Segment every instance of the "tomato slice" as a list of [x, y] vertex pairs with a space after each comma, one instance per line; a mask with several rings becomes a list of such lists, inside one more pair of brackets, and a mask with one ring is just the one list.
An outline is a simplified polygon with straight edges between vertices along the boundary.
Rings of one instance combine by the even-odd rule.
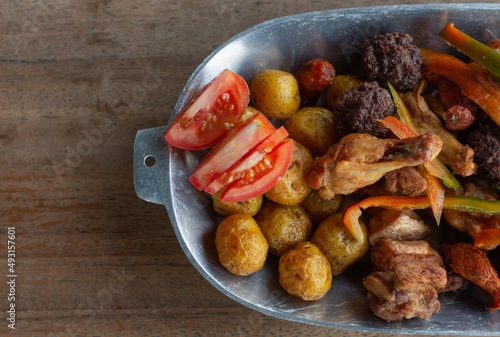
[[229, 184], [223, 192], [221, 196], [221, 201], [226, 202], [235, 202], [247, 200], [253, 198], [266, 192], [276, 185], [286, 172], [292, 161], [294, 147], [293, 140], [288, 140], [283, 142], [266, 155], [264, 159], [253, 168], [254, 174], [246, 174], [240, 179]]
[[213, 194], [219, 191], [220, 189], [234, 181], [238, 180], [246, 175], [250, 175], [255, 174], [255, 171], [260, 169], [258, 165], [262, 162], [268, 153], [269, 153], [287, 137], [288, 133], [283, 126], [275, 131], [260, 143], [240, 160], [225, 172], [207, 186], [204, 190], [209, 194]]
[[197, 189], [202, 190], [239, 160], [263, 140], [276, 130], [269, 120], [263, 114], [258, 113], [243, 123], [234, 127], [225, 138], [215, 145], [209, 153], [204, 158], [189, 178], [191, 182]]
[[249, 89], [245, 80], [240, 76], [226, 69], [210, 82], [203, 87], [186, 105], [180, 112], [172, 124], [167, 131], [164, 137], [167, 142], [174, 146], [182, 149], [193, 150], [205, 149], [213, 145], [227, 134], [228, 130], [239, 121], [249, 101]]

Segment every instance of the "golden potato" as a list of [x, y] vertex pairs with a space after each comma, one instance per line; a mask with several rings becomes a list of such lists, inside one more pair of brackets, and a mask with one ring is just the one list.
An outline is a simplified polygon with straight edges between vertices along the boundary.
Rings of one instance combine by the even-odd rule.
[[334, 113], [326, 108], [316, 107], [305, 107], [300, 109], [290, 116], [285, 123], [285, 127], [291, 138], [297, 141], [308, 149], [309, 149], [313, 157], [322, 156], [328, 149], [328, 148], [340, 140], [340, 139], [333, 130], [335, 130], [335, 126]]
[[319, 248], [307, 241], [295, 246], [282, 255], [279, 261], [279, 283], [288, 293], [299, 297], [307, 301], [320, 299], [326, 294], [331, 287], [332, 277], [330, 266], [326, 258]]
[[325, 94], [326, 104], [328, 108], [333, 110], [337, 105], [339, 100], [342, 96], [344, 91], [358, 86], [364, 82], [358, 77], [353, 75], [337, 75], [334, 80], [332, 84], [325, 90]]
[[245, 121], [254, 115], [260, 112], [259, 110], [251, 106], [247, 106], [247, 107], [243, 113], [242, 117], [240, 119], [241, 123], [243, 121]]
[[215, 239], [215, 243], [220, 263], [229, 271], [237, 275], [245, 276], [253, 273], [261, 269], [266, 261], [268, 250], [268, 244], [258, 225], [252, 217], [246, 214], [237, 213], [225, 218], [219, 225], [216, 231]]
[[284, 205], [295, 205], [300, 203], [307, 195], [311, 190], [311, 188], [307, 182], [305, 175], [305, 171], [312, 162], [313, 160], [312, 156], [309, 150], [295, 140], [294, 143], [294, 152], [291, 164], [287, 171], [280, 181], [275, 186], [265, 193], [266, 197], [271, 200]]
[[238, 213], [242, 213], [247, 214], [251, 216], [255, 216], [261, 207], [264, 199], [262, 195], [256, 197], [248, 200], [237, 202], [223, 202], [220, 200], [223, 189], [213, 195], [212, 194], [213, 203], [213, 207], [214, 211], [223, 216], [227, 216]]
[[367, 238], [367, 227], [360, 219], [360, 223], [363, 233], [363, 241], [358, 241], [352, 236], [343, 224], [343, 217], [342, 213], [336, 213], [331, 215], [320, 223], [311, 240], [323, 253], [330, 263], [332, 275], [335, 276], [340, 274], [366, 254], [369, 249], [369, 244]]
[[250, 96], [252, 105], [270, 119], [285, 119], [298, 110], [300, 103], [300, 95], [297, 81], [293, 75], [287, 72], [279, 70], [270, 70], [260, 71], [252, 81], [250, 87]]
[[340, 194], [336, 194], [334, 198], [329, 200], [324, 199], [319, 195], [318, 190], [313, 189], [300, 204], [309, 216], [312, 222], [318, 224], [330, 215], [338, 211], [341, 205], [344, 197]]
[[303, 208], [298, 205], [282, 205], [269, 200], [266, 200], [258, 213], [255, 217], [255, 219], [261, 229], [264, 236], [269, 244], [269, 251], [275, 255], [280, 256], [293, 246], [308, 239], [310, 234], [312, 225], [311, 221]]

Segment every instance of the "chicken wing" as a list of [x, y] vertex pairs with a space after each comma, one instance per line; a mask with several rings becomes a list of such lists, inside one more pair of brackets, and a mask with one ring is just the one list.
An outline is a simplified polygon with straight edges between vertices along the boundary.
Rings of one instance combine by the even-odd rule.
[[403, 139], [381, 139], [364, 133], [353, 133], [342, 138], [336, 145], [331, 147], [325, 155], [316, 159], [306, 173], [308, 184], [315, 189], [319, 189], [319, 193], [323, 199], [331, 199], [337, 194], [349, 194], [361, 188], [375, 183], [388, 172], [404, 167], [420, 165], [434, 159], [440, 153], [443, 143], [439, 136], [428, 133], [415, 137]]

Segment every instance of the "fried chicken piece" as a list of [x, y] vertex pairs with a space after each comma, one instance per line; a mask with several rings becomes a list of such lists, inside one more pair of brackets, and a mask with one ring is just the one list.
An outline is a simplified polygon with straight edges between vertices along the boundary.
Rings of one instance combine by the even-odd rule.
[[368, 239], [371, 246], [375, 246], [379, 243], [381, 239], [386, 238], [396, 240], [421, 240], [427, 237], [431, 232], [431, 226], [425, 224], [415, 212], [409, 210], [395, 209], [383, 209], [371, 218], [369, 222], [369, 235]]
[[404, 167], [420, 165], [434, 159], [440, 152], [443, 144], [440, 138], [433, 134], [424, 134], [417, 137], [402, 139], [382, 139], [366, 134], [353, 133], [344, 137], [334, 146], [330, 147], [325, 155], [316, 159], [306, 173], [307, 181], [312, 188], [318, 189], [321, 197], [328, 200], [333, 198], [337, 194], [349, 194], [363, 187], [373, 184], [390, 171]]
[[418, 133], [431, 132], [438, 135], [442, 140], [444, 144], [441, 152], [438, 157], [456, 173], [465, 177], [474, 174], [478, 166], [474, 161], [474, 150], [467, 145], [463, 145], [447, 130], [443, 126], [438, 116], [432, 112], [421, 94], [425, 87], [425, 81], [422, 81], [417, 92], [408, 92], [401, 94], [401, 98], [413, 117], [414, 124], [417, 129]]
[[481, 288], [487, 291], [493, 298], [493, 302], [486, 307], [490, 310], [495, 310], [500, 309], [500, 279], [497, 272], [492, 265], [485, 252], [469, 243], [458, 242], [456, 243], [447, 243], [443, 245], [443, 255], [445, 260], [456, 273], [461, 275]]

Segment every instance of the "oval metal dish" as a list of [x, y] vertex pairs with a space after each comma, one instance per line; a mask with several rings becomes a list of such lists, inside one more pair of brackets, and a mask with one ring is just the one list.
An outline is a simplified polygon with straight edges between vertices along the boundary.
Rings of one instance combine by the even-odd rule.
[[[248, 307], [266, 314], [287, 320], [342, 329], [389, 333], [452, 335], [483, 335], [500, 336], [500, 313], [485, 310], [483, 301], [473, 287], [458, 294], [440, 293], [441, 311], [427, 320], [414, 319], [396, 323], [387, 323], [372, 314], [368, 306], [369, 300], [360, 280], [370, 272], [369, 262], [363, 261], [343, 275], [334, 278], [332, 288], [323, 299], [313, 302], [305, 302], [286, 294], [278, 284], [277, 259], [270, 257], [262, 270], [248, 277], [240, 277], [230, 274], [219, 264], [213, 241], [215, 229], [220, 219], [212, 210], [210, 199], [189, 184], [188, 178], [204, 153], [179, 150], [168, 145], [163, 139], [167, 126], [139, 131], [135, 140], [134, 159], [134, 180], [137, 195], [144, 200], [165, 206], [179, 242], [190, 261], [208, 281], [227, 296]], [[456, 4], [452, 5], [428, 5], [394, 6], [345, 9], [308, 13], [285, 17], [265, 22], [245, 31], [226, 42], [205, 59], [191, 76], [176, 104], [169, 123], [193, 94], [225, 68], [240, 74], [249, 82], [261, 70], [271, 68], [294, 72], [300, 64], [312, 58], [324, 58], [333, 63], [338, 73], [349, 73], [356, 70], [356, 61], [364, 40], [376, 34], [397, 31], [410, 33], [416, 45], [444, 51], [452, 51], [436, 34], [451, 20], [461, 29], [483, 41], [497, 38], [500, 31], [500, 5], [478, 4]], [[147, 157], [153, 157], [156, 162], [152, 165]]]

